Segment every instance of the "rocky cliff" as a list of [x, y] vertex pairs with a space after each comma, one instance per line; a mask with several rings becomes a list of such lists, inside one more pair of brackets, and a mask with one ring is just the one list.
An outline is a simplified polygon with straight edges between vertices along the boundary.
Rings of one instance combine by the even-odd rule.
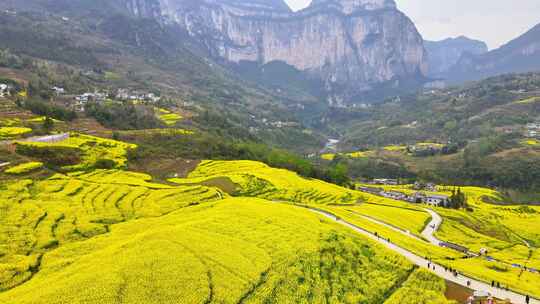
[[427, 51], [429, 59], [429, 75], [433, 77], [439, 77], [451, 69], [459, 60], [464, 54], [480, 55], [488, 52], [488, 48], [485, 42], [471, 39], [463, 36], [455, 38], [450, 38], [439, 41], [425, 41], [425, 47]]
[[123, 0], [131, 13], [139, 17], [156, 18], [165, 24], [176, 24], [187, 30], [189, 34], [205, 44], [212, 56], [231, 63], [256, 62], [262, 65], [276, 61], [284, 62], [311, 76], [323, 80], [329, 93], [329, 103], [339, 103], [350, 100], [359, 92], [366, 91], [379, 84], [400, 79], [420, 78], [427, 73], [427, 58], [422, 38], [409, 18], [397, 9], [394, 0], [316, 0], [307, 8], [298, 12], [292, 12], [283, 0]]

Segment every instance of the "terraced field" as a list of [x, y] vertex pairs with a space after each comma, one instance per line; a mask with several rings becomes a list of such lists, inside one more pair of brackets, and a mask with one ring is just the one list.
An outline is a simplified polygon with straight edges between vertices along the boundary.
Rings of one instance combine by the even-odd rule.
[[157, 117], [164, 123], [168, 126], [172, 126], [176, 125], [179, 121], [183, 119], [184, 118], [180, 115], [176, 113], [174, 113], [166, 109], [158, 108], [155, 109]]
[[311, 303], [381, 303], [399, 288], [401, 282], [406, 281], [413, 268], [408, 262], [383, 248], [303, 209], [256, 199], [242, 198], [219, 200], [216, 191], [199, 187], [172, 187], [160, 189], [114, 184], [96, 184], [73, 177], [62, 179], [58, 178], [38, 183], [23, 181], [13, 184], [2, 190], [2, 209], [6, 216], [2, 218], [2, 249], [2, 287], [5, 291], [0, 294], [0, 302], [33, 303], [171, 303], [181, 299], [183, 303], [278, 303], [304, 301]]
[[[108, 232], [111, 225], [140, 218], [159, 217], [185, 207], [222, 199], [222, 193], [216, 189], [199, 186], [180, 186], [174, 187], [163, 185], [156, 186], [134, 175], [117, 171], [102, 171], [97, 174], [88, 174], [75, 177], [57, 175], [50, 179], [42, 181], [21, 180], [1, 186], [0, 191], [0, 289], [11, 288], [28, 280], [35, 274], [44, 254], [60, 246], [88, 239]], [[121, 183], [112, 183], [113, 179], [119, 179]]]
[[408, 231], [413, 234], [419, 236], [431, 218], [427, 212], [413, 205], [407, 206], [401, 206], [390, 204], [382, 204], [382, 202], [377, 204], [373, 203], [364, 203], [358, 206], [352, 206], [345, 208], [350, 212], [370, 217], [396, 227], [405, 231]]
[[[514, 206], [492, 205], [484, 201], [502, 201], [501, 196], [495, 191], [489, 189], [473, 187], [464, 187], [460, 189], [465, 193], [470, 211], [439, 208], [433, 209], [443, 217], [443, 222], [435, 237], [439, 239], [468, 247], [471, 251], [478, 252], [482, 250], [488, 250], [488, 254], [491, 258], [481, 257], [470, 259], [457, 259], [449, 265], [482, 280], [490, 282], [494, 280], [518, 290], [535, 294], [539, 294], [540, 290], [536, 283], [540, 278], [540, 273], [531, 272], [522, 267], [540, 269], [540, 265], [538, 245], [540, 238], [540, 208], [532, 206]], [[368, 204], [358, 206], [342, 208], [333, 211], [354, 221], [363, 227], [370, 227], [368, 222], [359, 218], [359, 214], [367, 215], [409, 231], [414, 232], [423, 219], [419, 213], [404, 214], [403, 208], [421, 208], [423, 205], [415, 205], [365, 194], [365, 199], [371, 206], [362, 211]], [[429, 256], [447, 259], [448, 253], [436, 251], [414, 243], [410, 240], [405, 241], [397, 234], [390, 231], [383, 231], [393, 239], [399, 237], [395, 242], [422, 256]], [[393, 190], [409, 193], [415, 192], [410, 186], [380, 186], [386, 190]], [[450, 195], [452, 187], [438, 187], [438, 191], [433, 193]], [[371, 231], [382, 228], [371, 225]], [[389, 207], [396, 211], [389, 213]]]
[[74, 165], [64, 166], [63, 169], [73, 171], [91, 169], [101, 160], [107, 160], [112, 162], [114, 168], [125, 168], [127, 160], [127, 150], [136, 148], [136, 145], [108, 139], [77, 133], [71, 133], [67, 139], [57, 142], [50, 143], [46, 142], [24, 142], [22, 141], [16, 142], [16, 145], [21, 148], [31, 149], [33, 151], [37, 151], [37, 155], [41, 151], [46, 154], [50, 154], [52, 152], [44, 152], [51, 148], [61, 148], [75, 150], [81, 152], [81, 161]]
[[[428, 273], [417, 271], [404, 259], [343, 227], [291, 204], [317, 206], [417, 254], [485, 281], [497, 280], [516, 290], [538, 295], [538, 275], [512, 266], [515, 262], [530, 267], [538, 266], [538, 252], [531, 247], [538, 244], [538, 208], [495, 206], [484, 203], [485, 196], [494, 201], [500, 198], [496, 192], [478, 188], [463, 188], [474, 212], [436, 209], [446, 219], [437, 237], [477, 249], [486, 247], [494, 257], [503, 261], [488, 261], [483, 258], [465, 258], [461, 253], [434, 245], [373, 221], [369, 217], [418, 235], [430, 218], [423, 207], [362, 193], [317, 180], [307, 179], [287, 170], [272, 168], [262, 163], [250, 161], [204, 161], [185, 179], [172, 179], [170, 184], [155, 183], [148, 174], [123, 171], [130, 144], [84, 135], [75, 134], [63, 142], [43, 145], [65, 145], [83, 150], [83, 161], [64, 174], [58, 173], [44, 180], [19, 179], [0, 186], [0, 291], [0, 303], [13, 298], [19, 303], [67, 303], [80, 302], [103, 303], [164, 303], [182, 299], [184, 303], [278, 303], [291, 302], [324, 303], [413, 303], [420, 298], [430, 303], [448, 303], [443, 296], [444, 282]], [[119, 167], [113, 170], [96, 170], [91, 166], [100, 158], [111, 158]], [[221, 185], [238, 198], [232, 198], [223, 190], [212, 187]]]
[[185, 179], [172, 179], [169, 181], [181, 184], [194, 184], [221, 177], [227, 178], [237, 185], [237, 190], [235, 195], [240, 196], [257, 197], [275, 201], [292, 202], [299, 204], [356, 204], [362, 197], [361, 193], [318, 180], [304, 178], [288, 170], [272, 168], [260, 162], [248, 161], [204, 161]]
[[32, 132], [32, 129], [23, 127], [1, 127], [0, 125], [0, 140], [2, 140], [13, 139]]

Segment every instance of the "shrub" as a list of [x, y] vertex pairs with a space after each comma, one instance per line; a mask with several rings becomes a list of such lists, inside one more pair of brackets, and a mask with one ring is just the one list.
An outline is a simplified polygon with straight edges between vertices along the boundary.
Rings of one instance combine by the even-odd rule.
[[73, 165], [79, 163], [81, 160], [81, 154], [82, 152], [78, 147], [65, 145], [55, 145], [39, 143], [24, 143], [20, 142], [16, 144], [16, 152], [21, 155], [40, 159], [46, 163], [55, 166], [60, 166]]
[[94, 166], [97, 169], [112, 169], [116, 167], [116, 163], [114, 160], [108, 159], [100, 159], [98, 160], [97, 160]]

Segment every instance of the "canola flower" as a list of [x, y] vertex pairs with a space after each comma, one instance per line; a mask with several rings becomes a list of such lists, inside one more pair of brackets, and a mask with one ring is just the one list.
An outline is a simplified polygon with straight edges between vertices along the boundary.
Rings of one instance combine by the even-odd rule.
[[32, 129], [23, 127], [0, 127], [0, 140], [5, 139], [12, 139], [32, 132]]
[[354, 204], [361, 200], [362, 195], [358, 192], [318, 180], [304, 178], [293, 172], [283, 169], [272, 168], [260, 162], [252, 161], [203, 161], [199, 165], [186, 179], [172, 179], [169, 181], [180, 184], [186, 184], [201, 183], [208, 180], [221, 177], [229, 178], [237, 187], [236, 196], [246, 196], [263, 198], [276, 201], [303, 204]]
[[43, 163], [39, 162], [31, 162], [27, 163], [24, 163], [11, 168], [5, 170], [5, 173], [14, 175], [18, 175], [28, 173], [34, 171], [43, 167]]

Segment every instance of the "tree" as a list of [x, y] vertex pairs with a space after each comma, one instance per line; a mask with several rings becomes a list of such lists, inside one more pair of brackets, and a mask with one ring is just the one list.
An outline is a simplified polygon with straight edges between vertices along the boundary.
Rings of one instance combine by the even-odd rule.
[[54, 123], [53, 119], [52, 119], [48, 116], [46, 116], [43, 122], [43, 126], [42, 124], [43, 129], [46, 133], [50, 133], [54, 127]]
[[456, 192], [456, 189], [453, 189], [452, 194], [450, 198], [450, 207], [456, 209], [466, 208], [467, 207], [466, 198], [465, 194], [461, 191], [461, 188], [458, 188]]

